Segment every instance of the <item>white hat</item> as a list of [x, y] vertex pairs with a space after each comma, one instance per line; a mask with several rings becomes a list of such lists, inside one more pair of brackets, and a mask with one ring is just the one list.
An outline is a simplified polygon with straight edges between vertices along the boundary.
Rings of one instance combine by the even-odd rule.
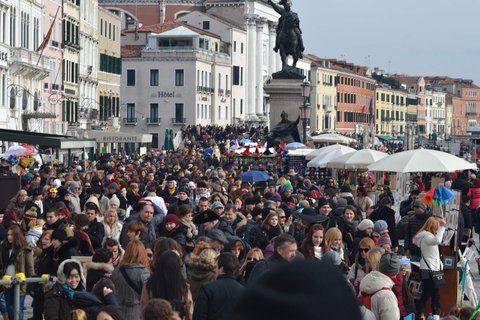
[[53, 186], [58, 188], [59, 187], [61, 186], [61, 180], [59, 179], [55, 179], [53, 182]]

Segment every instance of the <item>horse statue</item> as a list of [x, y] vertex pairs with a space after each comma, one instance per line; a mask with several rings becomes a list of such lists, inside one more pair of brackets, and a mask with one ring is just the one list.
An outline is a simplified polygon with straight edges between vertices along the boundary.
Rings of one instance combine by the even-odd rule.
[[[296, 67], [297, 61], [303, 57], [303, 53], [305, 49], [303, 43], [302, 32], [300, 28], [300, 22], [297, 13], [291, 11], [291, 5], [290, 0], [281, 0], [278, 5], [271, 0], [267, 0], [275, 11], [281, 15], [279, 19], [276, 32], [277, 34], [274, 51], [280, 53], [282, 64], [282, 71], [290, 71]], [[291, 68], [287, 62], [287, 58], [290, 54], [294, 60]]]

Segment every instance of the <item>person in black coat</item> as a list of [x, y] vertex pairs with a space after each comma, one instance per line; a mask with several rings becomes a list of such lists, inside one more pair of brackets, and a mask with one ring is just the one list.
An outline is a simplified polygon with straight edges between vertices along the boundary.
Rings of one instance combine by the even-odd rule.
[[112, 259], [113, 255], [109, 250], [101, 248], [101, 249], [96, 250], [92, 257], [92, 262], [87, 263], [85, 266], [87, 273], [87, 291], [92, 291], [94, 286], [100, 279], [105, 278], [110, 278], [114, 268], [112, 263]]
[[181, 223], [178, 217], [174, 214], [167, 214], [162, 222], [158, 227], [157, 232], [158, 237], [168, 237], [173, 239], [182, 246], [183, 249], [186, 250], [186, 241], [187, 237], [186, 236], [187, 230], [185, 226]]
[[243, 285], [236, 281], [236, 274], [239, 268], [239, 262], [236, 256], [229, 252], [224, 252], [217, 257], [218, 275], [217, 279], [203, 284], [196, 302], [193, 316], [193, 320], [225, 320], [233, 318], [232, 311], [244, 289]]
[[414, 201], [418, 199], [420, 192], [418, 189], [415, 189], [410, 192], [409, 198], [405, 200], [400, 203], [400, 214], [402, 217], [408, 214], [408, 212], [412, 210]]
[[87, 216], [88, 220], [88, 227], [85, 231], [89, 237], [94, 250], [100, 249], [102, 246], [102, 242], [104, 238], [105, 234], [105, 229], [103, 224], [97, 221], [97, 215], [100, 214], [98, 208], [95, 204], [91, 203], [87, 203], [85, 211], [85, 215]]
[[296, 256], [297, 244], [295, 238], [288, 234], [285, 233], [278, 236], [273, 240], [274, 246], [274, 254], [268, 258], [258, 261], [251, 272], [249, 279], [249, 283], [252, 282], [256, 282], [259, 277], [266, 272], [276, 266], [287, 262], [291, 262]]
[[410, 216], [408, 222], [405, 234], [404, 246], [407, 251], [407, 255], [411, 255], [413, 259], [415, 256], [415, 261], [419, 261], [421, 256], [420, 248], [413, 244], [412, 239], [429, 218], [433, 215], [432, 214], [428, 207], [419, 199], [413, 203], [414, 214]]
[[91, 292], [85, 291], [81, 291], [75, 292], [73, 299], [73, 305], [75, 308], [84, 310], [86, 312], [88, 320], [95, 320], [103, 307], [108, 305], [113, 306], [118, 306], [117, 301], [113, 292], [114, 286], [113, 281], [107, 278], [102, 278], [96, 283]]
[[395, 248], [399, 246], [398, 239], [396, 230], [395, 211], [390, 207], [394, 204], [389, 197], [383, 197], [379, 202], [377, 208], [370, 214], [369, 219], [375, 222], [379, 220], [383, 220], [387, 222], [390, 238], [392, 242], [392, 247]]
[[52, 238], [52, 245], [54, 249], [53, 254], [53, 265], [52, 272], [55, 274], [58, 268], [62, 262], [69, 259], [73, 256], [79, 255], [76, 249], [77, 243], [76, 239], [72, 237], [68, 238], [66, 231], [63, 229], [55, 229], [52, 233], [51, 240]]

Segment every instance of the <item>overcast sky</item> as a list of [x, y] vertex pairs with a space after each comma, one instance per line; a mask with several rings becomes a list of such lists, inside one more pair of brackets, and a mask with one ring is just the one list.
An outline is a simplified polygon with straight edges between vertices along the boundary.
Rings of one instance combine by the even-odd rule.
[[387, 72], [415, 75], [444, 75], [474, 80], [480, 86], [480, 20], [478, 16], [480, 12], [480, 0], [404, 0], [400, 1], [384, 0], [293, 0], [292, 10], [299, 14], [305, 44], [306, 52], [329, 58], [344, 58], [350, 62], [371, 67], [379, 67]]

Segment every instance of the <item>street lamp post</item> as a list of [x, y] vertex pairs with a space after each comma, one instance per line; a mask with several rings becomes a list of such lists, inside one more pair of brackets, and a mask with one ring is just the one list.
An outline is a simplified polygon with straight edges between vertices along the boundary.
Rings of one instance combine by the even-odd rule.
[[311, 87], [310, 82], [309, 82], [305, 80], [301, 85], [302, 89], [303, 105], [299, 108], [300, 110], [300, 117], [302, 121], [303, 127], [303, 143], [306, 144], [307, 142], [307, 120], [310, 120], [312, 108], [311, 107], [309, 98], [310, 96], [311, 91]]

